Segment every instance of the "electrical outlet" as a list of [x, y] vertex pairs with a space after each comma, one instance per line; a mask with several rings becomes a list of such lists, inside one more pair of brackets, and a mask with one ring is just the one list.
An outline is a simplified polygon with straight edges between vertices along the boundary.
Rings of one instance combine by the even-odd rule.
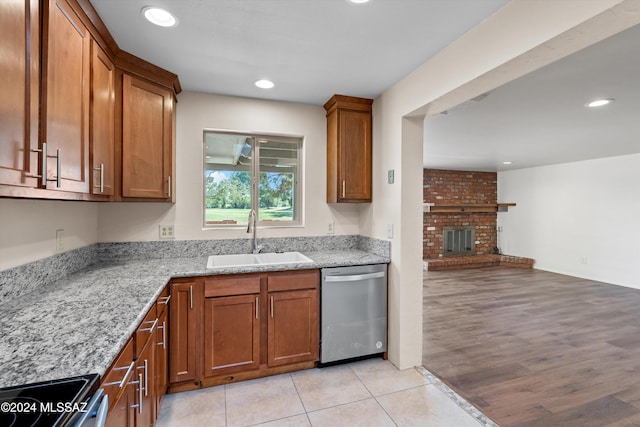
[[64, 231], [63, 229], [59, 229], [57, 230], [56, 231], [56, 251], [60, 251], [64, 249]]
[[392, 239], [393, 237], [394, 230], [393, 229], [393, 224], [387, 224], [386, 232], [387, 236], [387, 238]]
[[171, 225], [160, 225], [159, 228], [159, 238], [162, 240], [168, 240], [175, 239], [174, 228], [174, 224], [169, 224]]
[[326, 224], [328, 225], [327, 226], [326, 233], [330, 235], [333, 235], [335, 232], [334, 226], [334, 222], [330, 222]]

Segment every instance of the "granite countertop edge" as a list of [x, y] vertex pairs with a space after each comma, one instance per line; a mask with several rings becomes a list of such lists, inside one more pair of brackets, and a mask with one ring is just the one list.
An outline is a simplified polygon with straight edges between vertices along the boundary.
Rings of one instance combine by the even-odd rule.
[[171, 279], [176, 278], [311, 269], [389, 263], [391, 259], [355, 249], [329, 251], [301, 252], [314, 262], [309, 263], [279, 264], [206, 269], [207, 257], [187, 258], [166, 258], [98, 263], [14, 300], [0, 303], [0, 365], [4, 367], [0, 372], [0, 388], [93, 373], [103, 375]]

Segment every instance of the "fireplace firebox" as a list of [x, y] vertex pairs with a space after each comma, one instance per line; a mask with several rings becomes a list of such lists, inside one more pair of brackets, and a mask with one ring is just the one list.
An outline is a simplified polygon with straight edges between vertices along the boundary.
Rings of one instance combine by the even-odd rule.
[[443, 229], [443, 251], [442, 253], [444, 257], [454, 256], [475, 255], [475, 226], [445, 226]]

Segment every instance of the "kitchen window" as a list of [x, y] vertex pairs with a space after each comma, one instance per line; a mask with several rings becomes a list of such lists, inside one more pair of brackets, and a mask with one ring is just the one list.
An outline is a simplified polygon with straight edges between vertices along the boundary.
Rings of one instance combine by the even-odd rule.
[[222, 227], [238, 225], [247, 225], [252, 208], [257, 214], [260, 226], [292, 226], [301, 225], [301, 160], [302, 138], [298, 137], [204, 130], [204, 227]]

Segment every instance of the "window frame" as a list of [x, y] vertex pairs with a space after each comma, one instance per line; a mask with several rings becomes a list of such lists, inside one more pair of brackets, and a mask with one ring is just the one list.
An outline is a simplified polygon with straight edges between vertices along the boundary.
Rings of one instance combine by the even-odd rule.
[[220, 134], [238, 136], [244, 136], [252, 138], [251, 181], [251, 209], [255, 210], [259, 217], [259, 184], [260, 162], [260, 139], [268, 139], [295, 144], [297, 157], [296, 158], [297, 171], [294, 175], [294, 190], [293, 219], [289, 221], [257, 221], [257, 228], [295, 228], [304, 227], [304, 137], [299, 135], [259, 132], [250, 131], [246, 132], [234, 130], [204, 128], [202, 136], [202, 187], [201, 191], [202, 205], [201, 213], [202, 217], [202, 226], [204, 230], [217, 229], [246, 229], [248, 222], [248, 217], [245, 222], [233, 224], [213, 223], [207, 223], [206, 218], [206, 149], [206, 134]]

